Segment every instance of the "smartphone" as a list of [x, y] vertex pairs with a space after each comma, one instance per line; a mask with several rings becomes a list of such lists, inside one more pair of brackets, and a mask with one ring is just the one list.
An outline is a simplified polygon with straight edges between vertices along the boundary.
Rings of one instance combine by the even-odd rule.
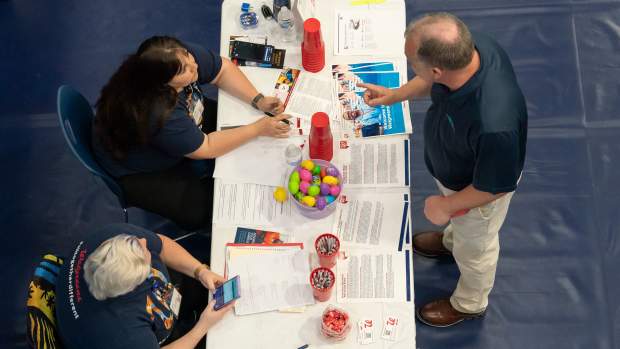
[[274, 47], [270, 45], [259, 44], [255, 43], [240, 41], [232, 41], [231, 58], [234, 59], [239, 59], [263, 63], [271, 63]]
[[240, 298], [239, 277], [238, 275], [233, 278], [228, 280], [218, 287], [216, 288], [213, 296], [216, 301], [214, 308], [215, 310], [219, 310], [234, 300]]

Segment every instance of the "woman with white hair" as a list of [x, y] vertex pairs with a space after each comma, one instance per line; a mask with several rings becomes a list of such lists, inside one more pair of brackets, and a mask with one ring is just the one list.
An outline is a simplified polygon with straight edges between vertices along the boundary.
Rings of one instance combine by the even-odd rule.
[[[113, 224], [91, 233], [76, 245], [61, 271], [58, 280], [56, 306], [57, 325], [64, 347], [68, 349], [76, 348], [161, 348], [195, 348], [204, 338], [207, 331], [231, 309], [232, 304], [217, 311], [213, 309], [214, 301], [205, 306], [208, 289], [213, 291], [215, 287], [225, 281], [223, 277], [210, 271], [207, 265], [200, 262], [178, 244], [169, 238], [130, 224]], [[193, 292], [191, 283], [184, 279], [180, 287], [170, 280], [175, 278], [174, 271], [195, 279], [194, 283], [204, 292]], [[184, 294], [196, 298], [191, 300], [183, 298]], [[194, 311], [202, 311], [199, 316]], [[195, 304], [203, 301], [202, 306]]]

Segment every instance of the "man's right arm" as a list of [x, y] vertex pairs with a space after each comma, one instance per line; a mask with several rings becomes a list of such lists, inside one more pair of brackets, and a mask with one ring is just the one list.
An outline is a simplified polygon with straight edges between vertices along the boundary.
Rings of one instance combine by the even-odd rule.
[[380, 105], [389, 105], [410, 99], [414, 99], [426, 97], [430, 95], [432, 84], [418, 77], [416, 77], [397, 89], [389, 89], [383, 86], [376, 85], [372, 84], [362, 83], [357, 84], [358, 87], [367, 88], [363, 95], [365, 103], [372, 107]]
[[401, 102], [405, 100], [422, 98], [430, 96], [432, 84], [416, 76], [411, 80], [404, 85], [399, 88], [395, 91], [398, 99]]

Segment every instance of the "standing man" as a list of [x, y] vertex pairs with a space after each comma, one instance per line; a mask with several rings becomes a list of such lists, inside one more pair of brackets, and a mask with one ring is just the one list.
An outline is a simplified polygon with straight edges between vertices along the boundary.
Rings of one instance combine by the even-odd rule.
[[431, 259], [452, 254], [461, 273], [456, 289], [450, 298], [435, 300], [417, 309], [418, 320], [430, 326], [445, 327], [483, 315], [488, 305], [488, 296], [493, 286], [499, 253], [498, 233], [505, 219], [510, 201], [519, 181], [524, 163], [527, 133], [527, 115], [526, 104], [507, 54], [493, 39], [483, 34], [471, 33], [462, 21], [448, 13], [427, 14], [409, 25], [406, 31], [405, 53], [417, 77], [395, 90], [369, 84], [359, 84], [367, 89], [364, 96], [366, 103], [372, 106], [397, 103], [410, 98], [415, 99], [431, 95], [432, 102], [425, 119], [424, 132], [426, 165], [436, 181], [442, 195], [429, 196], [425, 201], [424, 214], [435, 225], [450, 224], [441, 232], [425, 232], [417, 234], [413, 240], [414, 252]]

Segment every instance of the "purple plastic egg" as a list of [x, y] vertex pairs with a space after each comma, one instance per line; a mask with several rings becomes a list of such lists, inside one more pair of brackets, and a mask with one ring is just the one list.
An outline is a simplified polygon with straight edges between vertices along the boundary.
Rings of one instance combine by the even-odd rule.
[[330, 176], [337, 177], [339, 176], [339, 172], [337, 168], [331, 166], [327, 168], [326, 173], [326, 174]]
[[340, 186], [336, 185], [332, 186], [331, 186], [330, 190], [330, 194], [335, 197], [336, 195], [337, 197], [341, 190]]
[[302, 181], [299, 186], [299, 190], [305, 194], [306, 194], [310, 185], [310, 183], [306, 181]]
[[310, 182], [312, 180], [312, 176], [311, 172], [305, 169], [301, 169], [299, 173], [300, 175], [301, 180], [306, 182]]
[[316, 207], [318, 210], [322, 210], [327, 206], [327, 202], [325, 198], [323, 197], [318, 197], [316, 201]]
[[321, 195], [325, 196], [330, 194], [330, 186], [324, 183], [321, 183], [320, 186], [320, 191]]

